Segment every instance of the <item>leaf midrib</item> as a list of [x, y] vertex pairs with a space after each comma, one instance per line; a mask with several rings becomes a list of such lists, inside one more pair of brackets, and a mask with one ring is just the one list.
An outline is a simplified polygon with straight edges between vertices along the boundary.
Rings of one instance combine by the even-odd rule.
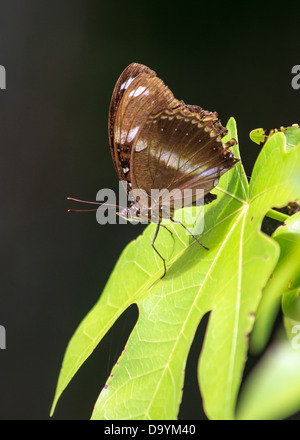
[[243, 248], [242, 244], [244, 235], [245, 221], [249, 205], [245, 209], [240, 216], [244, 213], [243, 221], [242, 221], [240, 237], [239, 250], [238, 273], [237, 293], [236, 297], [235, 306], [235, 315], [233, 332], [232, 345], [229, 366], [229, 374], [227, 384], [226, 398], [225, 396], [226, 403], [225, 407], [227, 411], [227, 416], [224, 416], [228, 419], [230, 417], [231, 407], [230, 405], [232, 396], [232, 385], [233, 379], [234, 361], [236, 356], [237, 339], [238, 331], [240, 316], [241, 292], [242, 276], [242, 260]]
[[188, 313], [184, 321], [183, 322], [182, 327], [178, 334], [177, 338], [174, 340], [174, 344], [167, 362], [163, 368], [160, 380], [158, 381], [151, 400], [145, 413], [145, 418], [149, 418], [149, 413], [152, 404], [155, 398], [161, 382], [166, 372], [169, 368], [170, 360], [176, 351], [176, 347], [179, 341], [181, 334], [183, 334], [188, 322], [190, 316], [195, 306], [199, 311], [199, 309], [196, 305], [199, 296], [205, 284], [214, 265], [218, 261], [218, 257], [225, 245], [232, 232], [235, 228], [238, 222], [240, 217], [245, 213], [243, 208], [242, 211], [232, 226], [223, 242], [215, 256], [205, 277], [202, 282], [198, 291], [195, 297]]

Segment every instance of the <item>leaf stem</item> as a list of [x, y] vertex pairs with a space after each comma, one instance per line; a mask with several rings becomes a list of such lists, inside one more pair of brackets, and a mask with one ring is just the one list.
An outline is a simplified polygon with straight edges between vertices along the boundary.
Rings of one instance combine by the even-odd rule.
[[266, 215], [267, 216], [278, 221], [282, 222], [286, 221], [289, 217], [288, 215], [280, 212], [273, 209], [269, 210]]

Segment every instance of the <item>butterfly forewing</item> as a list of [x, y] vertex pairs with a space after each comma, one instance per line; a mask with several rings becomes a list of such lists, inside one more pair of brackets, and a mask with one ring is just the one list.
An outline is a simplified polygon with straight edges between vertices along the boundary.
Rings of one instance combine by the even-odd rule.
[[151, 113], [155, 114], [167, 107], [173, 108], [181, 104], [175, 99], [173, 94], [163, 82], [158, 78], [154, 72], [145, 66], [139, 64], [133, 63], [125, 69], [118, 81], [114, 90], [109, 113], [109, 125], [110, 145], [114, 163], [120, 180], [128, 180], [130, 190], [131, 186], [131, 158], [132, 146], [139, 132]]

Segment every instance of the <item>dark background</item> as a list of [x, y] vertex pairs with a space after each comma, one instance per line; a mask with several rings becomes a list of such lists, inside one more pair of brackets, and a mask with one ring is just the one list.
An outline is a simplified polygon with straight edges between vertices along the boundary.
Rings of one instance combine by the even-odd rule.
[[[100, 188], [118, 189], [118, 182], [110, 155], [107, 132], [108, 107], [115, 82], [124, 68], [133, 61], [143, 63], [155, 70], [179, 99], [218, 112], [224, 126], [231, 115], [237, 120], [241, 151], [247, 174], [251, 174], [251, 169], [260, 148], [249, 140], [249, 131], [256, 127], [272, 128], [299, 122], [299, 106], [300, 92], [291, 88], [291, 68], [300, 62], [299, 7], [262, 3], [263, 7], [249, 9], [244, 2], [239, 5], [223, 2], [221, 7], [214, 2], [63, 0], [0, 0], [0, 64], [5, 66], [7, 74], [7, 90], [0, 90], [1, 200], [1, 269], [0, 324], [7, 328], [7, 350], [0, 350], [0, 419], [48, 419], [49, 412], [64, 351], [76, 327], [97, 300], [124, 246], [141, 232], [142, 227], [129, 225], [98, 225], [93, 214], [67, 214], [67, 195], [93, 201]], [[132, 308], [105, 339], [72, 381], [59, 402], [54, 419], [85, 419], [89, 417], [95, 401], [136, 317], [136, 307]], [[189, 361], [188, 376], [180, 417], [185, 420], [202, 417], [196, 382], [196, 361], [205, 324], [203, 321]]]

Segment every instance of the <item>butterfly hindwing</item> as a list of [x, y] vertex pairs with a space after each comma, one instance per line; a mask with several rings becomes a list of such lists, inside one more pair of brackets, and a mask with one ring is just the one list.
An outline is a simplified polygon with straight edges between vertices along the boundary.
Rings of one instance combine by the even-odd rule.
[[[185, 189], [202, 189], [205, 195], [216, 186], [221, 175], [232, 167], [236, 161], [232, 153], [223, 145], [222, 140], [225, 130], [218, 121], [216, 113], [206, 112], [198, 107], [197, 112], [190, 110], [190, 106], [182, 106], [174, 110], [166, 109], [155, 115], [150, 115], [135, 140], [132, 155], [132, 164], [131, 168], [132, 184], [134, 188], [142, 188], [150, 195], [151, 189], [155, 188], [160, 190], [166, 188], [169, 192], [178, 188], [181, 192]], [[184, 194], [177, 193], [180, 197]], [[196, 109], [191, 106], [192, 110]]]

